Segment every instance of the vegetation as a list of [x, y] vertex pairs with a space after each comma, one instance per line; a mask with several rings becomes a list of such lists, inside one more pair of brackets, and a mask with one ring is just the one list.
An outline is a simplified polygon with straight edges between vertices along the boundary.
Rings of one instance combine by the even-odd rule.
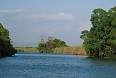
[[35, 47], [15, 47], [15, 49], [19, 52], [38, 52], [38, 49]]
[[89, 57], [103, 57], [116, 58], [116, 7], [109, 9], [107, 13], [105, 10], [98, 8], [100, 9], [94, 9], [93, 11], [93, 15], [92, 13], [91, 18], [90, 20], [92, 24], [92, 26], [90, 30], [90, 31], [85, 30], [81, 32], [83, 34], [79, 37], [84, 40], [84, 47], [86, 52]]
[[37, 49], [40, 51], [38, 52], [53, 52], [53, 50], [51, 49], [61, 47], [66, 47], [67, 46], [65, 42], [60, 40], [61, 39], [59, 39], [52, 37], [48, 37], [48, 40], [45, 42], [42, 37], [40, 44], [39, 42]]
[[16, 50], [14, 49], [12, 43], [11, 45], [12, 42], [9, 36], [9, 31], [3, 27], [3, 26], [0, 22], [0, 59], [2, 57], [11, 56], [16, 53]]
[[69, 47], [64, 47], [54, 48], [53, 51], [55, 53], [68, 54], [81, 55], [86, 55], [85, 48], [84, 50], [83, 46], [71, 46]]
[[[83, 46], [70, 46], [66, 47], [62, 47], [54, 48], [49, 52], [57, 53], [60, 54], [58, 53], [63, 54], [68, 54], [81, 55], [86, 55], [86, 54], [85, 50]], [[15, 47], [15, 49], [19, 52], [39, 52], [37, 48], [38, 47]], [[41, 52], [41, 51], [40, 50], [40, 52]]]

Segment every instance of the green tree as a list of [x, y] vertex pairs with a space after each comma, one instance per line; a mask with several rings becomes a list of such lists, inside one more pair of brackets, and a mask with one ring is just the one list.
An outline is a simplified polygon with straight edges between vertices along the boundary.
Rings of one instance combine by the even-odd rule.
[[92, 13], [91, 18], [90, 20], [92, 24], [92, 26], [90, 30], [91, 31], [87, 31], [85, 30], [80, 33], [83, 34], [79, 37], [82, 38], [84, 40], [83, 45], [84, 43], [85, 50], [88, 56], [93, 57], [113, 57], [113, 59], [116, 55], [116, 48], [115, 50], [116, 44], [116, 33], [115, 35], [116, 31], [116, 7], [113, 8], [111, 8], [107, 13], [105, 10], [98, 8], [100, 9], [94, 9], [93, 11], [93, 15]]
[[42, 42], [38, 44], [38, 49], [41, 53], [41, 51], [46, 52], [52, 52], [53, 47], [54, 48], [61, 47], [66, 47], [67, 46], [65, 42], [61, 40], [51, 36], [52, 37], [48, 37], [48, 40], [44, 43], [42, 43]]
[[11, 43], [12, 43], [12, 42], [9, 36], [9, 31], [3, 27], [3, 26], [0, 22], [0, 57], [12, 56], [12, 55], [16, 53], [16, 51]]
[[44, 43], [39, 43], [37, 48], [39, 51], [40, 52], [46, 52], [46, 47]]

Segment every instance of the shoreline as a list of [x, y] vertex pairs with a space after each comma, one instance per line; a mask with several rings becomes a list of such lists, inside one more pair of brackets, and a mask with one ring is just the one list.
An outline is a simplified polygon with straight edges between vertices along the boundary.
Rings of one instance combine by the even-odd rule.
[[[67, 54], [76, 55], [80, 55], [87, 56], [84, 48], [82, 47], [84, 46], [72, 46], [68, 47], [64, 47], [54, 48], [52, 53], [61, 54]], [[37, 48], [38, 47], [15, 47], [16, 50], [20, 52], [39, 52]], [[42, 52], [45, 53], [47, 52]], [[48, 51], [48, 53], [49, 53], [49, 52]]]

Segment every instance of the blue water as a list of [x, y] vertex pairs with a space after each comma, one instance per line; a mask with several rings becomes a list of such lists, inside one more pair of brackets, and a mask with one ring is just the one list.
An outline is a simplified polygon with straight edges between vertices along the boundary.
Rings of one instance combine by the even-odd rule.
[[0, 59], [0, 78], [116, 78], [116, 60], [110, 59], [98, 59], [88, 58], [85, 56], [71, 55], [59, 54], [55, 54], [39, 53], [23, 52], [19, 52], [12, 57], [8, 57]]

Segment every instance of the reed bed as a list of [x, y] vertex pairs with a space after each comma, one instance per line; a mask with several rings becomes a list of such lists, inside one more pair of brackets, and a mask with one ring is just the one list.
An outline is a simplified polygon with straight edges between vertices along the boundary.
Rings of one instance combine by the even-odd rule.
[[86, 55], [86, 54], [85, 50], [83, 46], [72, 46], [68, 47], [62, 47], [53, 49], [53, 52], [56, 53], [64, 54], [68, 54], [81, 55]]
[[[71, 46], [67, 47], [63, 47], [55, 48], [53, 49], [53, 53], [64, 54], [68, 54], [81, 55], [86, 55], [86, 54], [85, 50], [83, 46]], [[39, 52], [37, 48], [35, 47], [15, 47], [16, 50], [22, 52]]]
[[20, 52], [39, 52], [37, 48], [35, 47], [15, 47], [16, 50]]

